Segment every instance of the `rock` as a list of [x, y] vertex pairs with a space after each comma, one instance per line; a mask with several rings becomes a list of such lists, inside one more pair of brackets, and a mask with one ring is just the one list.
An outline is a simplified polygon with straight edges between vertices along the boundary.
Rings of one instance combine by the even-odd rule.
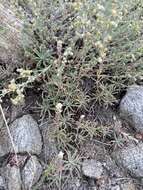
[[82, 164], [82, 170], [84, 175], [88, 177], [97, 179], [101, 178], [103, 172], [103, 168], [101, 163], [99, 161], [92, 159], [90, 160], [84, 160]]
[[42, 167], [38, 160], [36, 156], [32, 156], [30, 157], [25, 155], [21, 156], [22, 155], [17, 155], [17, 159], [18, 161], [16, 164], [15, 160], [16, 158], [14, 154], [12, 155], [11, 155], [5, 164], [7, 164], [1, 168], [0, 171], [0, 190], [1, 190], [1, 186], [4, 190], [21, 190], [21, 189], [25, 190], [29, 190], [39, 179], [42, 173]]
[[120, 185], [120, 189], [123, 190], [136, 190], [136, 188], [132, 181], [128, 181], [130, 182], [123, 183]]
[[120, 107], [120, 111], [121, 117], [125, 119], [127, 121], [139, 132], [143, 133], [143, 86], [133, 86], [129, 88], [126, 94], [122, 100], [121, 99]]
[[41, 156], [45, 162], [51, 161], [54, 157], [58, 155], [58, 149], [57, 149], [55, 140], [52, 136], [50, 132], [50, 130], [54, 130], [53, 129], [52, 127], [54, 127], [50, 125], [52, 124], [45, 124], [40, 127], [43, 139], [43, 147], [42, 151]]
[[111, 190], [121, 190], [119, 185], [114, 185], [116, 186], [111, 187]]
[[0, 113], [0, 130], [4, 125], [4, 121], [2, 115]]
[[6, 190], [7, 188], [6, 189], [6, 184], [4, 179], [1, 175], [0, 177], [0, 190]]
[[108, 178], [110, 179], [106, 178], [104, 182], [104, 177], [102, 182], [101, 180], [98, 185], [98, 190], [110, 190], [108, 189], [113, 190], [136, 190], [136, 188], [131, 179], [129, 179], [127, 180], [129, 181], [123, 180], [127, 178], [122, 178], [118, 179], [120, 178], [116, 179], [118, 178], [115, 179], [111, 178], [113, 179]]
[[12, 167], [9, 165], [8, 165], [4, 167], [1, 175], [3, 176], [3, 179], [5, 179], [6, 185], [7, 186], [6, 190], [21, 190], [21, 185], [22, 185], [20, 173], [20, 169], [16, 166], [12, 166]]
[[[17, 153], [27, 153], [27, 152], [31, 154], [40, 154], [42, 147], [42, 141], [38, 125], [34, 119], [29, 115], [24, 115], [24, 116], [14, 121], [10, 127], [11, 136], [12, 136], [16, 150]], [[14, 152], [13, 149], [8, 133], [5, 127], [1, 130], [0, 137], [0, 157], [5, 155], [9, 153], [10, 152]]]
[[[15, 10], [11, 7], [12, 6], [6, 5], [8, 2], [7, 0], [5, 4], [2, 0], [0, 3], [0, 24], [1, 28], [0, 42], [0, 61], [1, 59], [3, 64], [4, 62], [4, 67], [6, 64], [8, 68], [14, 68], [17, 66], [22, 66], [22, 61], [21, 57], [22, 53], [22, 47], [23, 43], [22, 40], [24, 36], [26, 36], [28, 37], [30, 43], [30, 38], [23, 32], [24, 27], [23, 26], [23, 20], [22, 20], [15, 14]], [[8, 71], [13, 70], [11, 69]], [[9, 66], [10, 64], [10, 67]]]
[[[86, 142], [82, 151], [83, 151], [83, 157], [87, 157], [93, 160], [99, 161], [102, 165], [102, 170], [103, 170], [100, 178], [98, 179], [96, 179], [96, 184], [91, 184], [91, 178], [88, 179], [88, 184], [92, 187], [96, 186], [98, 190], [136, 190], [136, 188], [132, 180], [129, 175], [125, 175], [125, 173], [119, 168], [114, 159], [110, 156], [105, 148], [105, 146], [103, 146], [100, 144], [92, 140], [93, 141], [90, 141]], [[96, 169], [92, 169], [92, 166], [91, 168], [93, 172]]]
[[35, 183], [39, 181], [37, 180], [39, 180], [42, 173], [42, 167], [36, 156], [31, 156], [30, 158], [25, 165], [22, 171], [21, 177], [22, 175], [22, 180], [24, 188], [24, 190], [28, 190], [31, 189], [34, 184], [37, 184]]
[[130, 145], [119, 150], [114, 152], [112, 155], [113, 157], [116, 161], [119, 167], [120, 165], [124, 170], [125, 171], [134, 177], [139, 178], [143, 178], [143, 143], [141, 143], [137, 145], [131, 144]]
[[76, 179], [69, 179], [69, 180], [65, 186], [64, 186], [63, 190], [91, 190], [89, 189], [95, 190], [90, 186], [89, 185], [86, 181], [85, 181], [78, 179], [74, 178]]

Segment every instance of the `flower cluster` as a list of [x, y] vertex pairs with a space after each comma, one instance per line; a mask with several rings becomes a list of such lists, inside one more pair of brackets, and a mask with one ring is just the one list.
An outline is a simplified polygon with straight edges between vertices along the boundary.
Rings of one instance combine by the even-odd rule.
[[15, 105], [16, 105], [20, 104], [24, 102], [24, 95], [22, 91], [18, 89], [16, 91], [17, 94], [15, 98], [11, 98], [12, 103]]
[[17, 68], [17, 72], [21, 73], [20, 74], [21, 79], [22, 78], [26, 78], [30, 76], [31, 76], [31, 75], [33, 71], [31, 70], [25, 70], [22, 68], [18, 69]]
[[79, 11], [81, 9], [82, 3], [80, 0], [77, 1], [72, 3], [72, 7], [73, 7], [75, 11]]
[[68, 47], [65, 51], [63, 55], [63, 61], [62, 62], [64, 63], [68, 62], [68, 58], [71, 57], [73, 57], [73, 52], [71, 47]]
[[62, 111], [63, 105], [60, 103], [59, 102], [56, 106], [56, 111], [59, 113], [63, 112]]
[[[22, 104], [24, 101], [24, 89], [27, 83], [27, 81], [22, 83], [15, 82], [17, 81], [14, 79], [12, 79], [8, 85], [6, 89], [5, 87], [2, 91], [2, 96], [3, 98], [6, 94], [10, 94], [11, 98], [10, 98], [12, 103], [15, 105]], [[31, 78], [32, 70], [17, 69], [18, 72], [20, 73], [19, 76], [21, 79], [25, 79], [26, 78], [27, 80], [31, 80]]]

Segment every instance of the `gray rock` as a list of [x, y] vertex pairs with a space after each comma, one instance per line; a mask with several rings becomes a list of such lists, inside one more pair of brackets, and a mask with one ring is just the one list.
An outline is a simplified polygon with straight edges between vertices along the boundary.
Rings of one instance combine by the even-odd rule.
[[6, 190], [7, 188], [6, 189], [6, 184], [4, 179], [1, 175], [0, 177], [0, 190]]
[[82, 181], [79, 179], [69, 179], [69, 180], [66, 185], [61, 189], [66, 190], [97, 190], [95, 189], [94, 189], [90, 186], [89, 185], [86, 181]]
[[111, 190], [121, 190], [119, 185], [114, 185], [116, 186], [111, 187]]
[[[100, 179], [98, 180], [97, 178], [96, 182], [95, 186], [96, 186], [98, 190], [136, 190], [136, 188], [132, 180], [129, 175], [125, 175], [125, 173], [119, 168], [114, 159], [111, 158], [111, 157], [105, 149], [105, 147], [98, 143], [96, 143], [93, 141], [88, 141], [83, 147], [83, 156], [92, 158], [92, 159], [100, 162], [101, 164], [102, 162], [103, 171]], [[88, 181], [88, 185], [90, 181], [90, 186], [94, 188], [94, 184], [91, 183], [91, 177], [89, 182], [89, 179]], [[95, 170], [91, 168], [93, 172]]]
[[[11, 136], [12, 136], [15, 146], [17, 154], [18, 153], [25, 153], [27, 152], [31, 154], [40, 154], [42, 147], [42, 141], [38, 125], [34, 119], [29, 115], [26, 115], [14, 121], [10, 127]], [[10, 152], [14, 152], [10, 139], [7, 132], [6, 128], [4, 128], [1, 130], [0, 137], [0, 157], [5, 155], [9, 153]]]
[[120, 150], [117, 151], [112, 154], [113, 158], [116, 160], [117, 164], [123, 168], [126, 172], [131, 174], [134, 177], [139, 178], [143, 178], [143, 143], [141, 143], [137, 145], [131, 144], [129, 146], [125, 147]]
[[120, 185], [120, 190], [136, 190], [136, 188], [132, 181], [130, 181], [125, 183], [124, 183]]
[[12, 167], [9, 165], [8, 165], [4, 167], [3, 170], [2, 174], [3, 178], [4, 180], [5, 178], [6, 186], [7, 186], [6, 190], [21, 190], [21, 186], [22, 184], [21, 180], [20, 169], [16, 166], [12, 166]]
[[133, 179], [128, 178], [125, 176], [123, 176], [119, 178], [110, 177], [110, 174], [103, 175], [103, 178], [100, 179], [98, 185], [98, 190], [136, 190], [136, 188], [132, 180]]
[[97, 179], [101, 178], [103, 172], [103, 168], [101, 163], [99, 161], [92, 159], [90, 160], [84, 160], [82, 164], [82, 170], [84, 175], [88, 177]]
[[32, 186], [38, 182], [38, 180], [39, 180], [42, 173], [42, 167], [36, 156], [31, 156], [30, 158], [25, 165], [23, 169], [21, 174], [22, 178], [23, 186], [24, 186], [24, 190], [28, 190], [31, 189]]
[[121, 99], [120, 107], [120, 111], [121, 117], [125, 119], [127, 121], [139, 132], [143, 132], [143, 86], [133, 86], [129, 88], [126, 94], [122, 100]]
[[45, 124], [40, 127], [43, 139], [43, 147], [42, 151], [41, 156], [45, 162], [51, 161], [52, 159], [58, 155], [58, 149], [57, 149], [55, 140], [52, 136], [51, 134], [51, 130], [53, 130], [53, 126], [50, 126], [52, 125], [47, 123]]
[[0, 130], [4, 125], [4, 121], [2, 115], [0, 113]]

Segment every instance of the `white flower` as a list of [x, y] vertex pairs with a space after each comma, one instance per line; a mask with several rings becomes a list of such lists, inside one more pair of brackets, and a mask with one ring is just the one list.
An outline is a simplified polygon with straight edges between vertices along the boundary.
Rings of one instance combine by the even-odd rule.
[[4, 95], [8, 93], [8, 89], [5, 89], [5, 87], [2, 91], [3, 96]]
[[105, 9], [103, 5], [99, 4], [97, 4], [97, 8], [100, 10], [104, 11]]
[[114, 21], [109, 22], [112, 23], [110, 24], [116, 28], [118, 25], [119, 24]]
[[24, 78], [29, 77], [31, 75], [32, 71], [33, 70], [26, 69], [28, 70], [25, 70], [21, 68], [22, 69], [17, 69], [17, 72], [19, 72], [21, 77]]
[[108, 42], [112, 41], [112, 36], [111, 35], [108, 35], [104, 38], [104, 42]]
[[60, 39], [58, 42], [57, 40], [57, 49], [59, 53], [60, 53], [62, 49], [63, 43]]
[[116, 9], [112, 9], [112, 14], [114, 17], [117, 16], [117, 10]]
[[60, 103], [59, 102], [56, 106], [56, 108], [57, 112], [61, 113], [62, 111], [62, 107], [64, 106]]
[[106, 53], [102, 51], [100, 53], [100, 57], [103, 58], [107, 57], [106, 56]]
[[17, 88], [17, 86], [14, 79], [13, 78], [10, 82], [9, 86], [8, 84], [8, 89], [10, 92], [14, 92]]
[[114, 122], [115, 121], [117, 120], [117, 119], [115, 115], [113, 117]]
[[57, 42], [57, 46], [62, 46], [63, 42], [62, 40], [58, 40]]
[[85, 117], [85, 115], [81, 115], [80, 118], [80, 119], [84, 119]]
[[96, 47], [100, 49], [103, 49], [104, 47], [101, 41], [97, 41], [95, 44]]
[[96, 60], [100, 63], [104, 62], [102, 61], [104, 60], [100, 57]]
[[72, 48], [70, 47], [68, 47], [64, 53], [65, 58], [66, 57], [69, 56], [73, 56]]
[[22, 94], [18, 94], [15, 98], [11, 98], [12, 103], [15, 105], [16, 105], [20, 104], [24, 102], [24, 95], [21, 93]]
[[58, 155], [58, 158], [62, 160], [63, 158], [64, 154], [61, 150]]

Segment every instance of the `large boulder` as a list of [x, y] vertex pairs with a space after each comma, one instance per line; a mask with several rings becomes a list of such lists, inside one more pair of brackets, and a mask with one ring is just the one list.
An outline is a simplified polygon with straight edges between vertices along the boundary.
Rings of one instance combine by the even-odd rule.
[[131, 175], [136, 178], [143, 178], [143, 143], [140, 143], [136, 145], [135, 144], [131, 144], [125, 147], [114, 152], [113, 155], [112, 155], [119, 167], [123, 168], [123, 170]]
[[133, 86], [128, 89], [126, 94], [121, 101], [120, 106], [120, 111], [121, 117], [125, 119], [127, 121], [139, 132], [143, 133], [143, 86]]
[[[10, 132], [12, 137], [16, 152], [19, 153], [25, 153], [36, 154], [36, 155], [40, 154], [42, 147], [42, 140], [40, 132], [38, 126], [37, 122], [29, 115], [24, 115], [24, 116], [14, 121], [9, 128], [10, 128]], [[6, 127], [2, 128], [0, 135], [0, 155], [1, 157], [8, 154], [9, 153], [13, 153], [14, 151], [9, 135], [6, 128], [4, 128]]]
[[[21, 48], [21, 42], [23, 27], [23, 22], [13, 13], [15, 12], [9, 9], [9, 8], [5, 6], [5, 4], [0, 2], [0, 24], [1, 28], [0, 33], [0, 61], [1, 59], [4, 63], [8, 63], [8, 61], [12, 61], [10, 62], [18, 64], [20, 63], [20, 55], [18, 55], [22, 52], [20, 52]], [[11, 67], [13, 67], [13, 64], [11, 64]]]

